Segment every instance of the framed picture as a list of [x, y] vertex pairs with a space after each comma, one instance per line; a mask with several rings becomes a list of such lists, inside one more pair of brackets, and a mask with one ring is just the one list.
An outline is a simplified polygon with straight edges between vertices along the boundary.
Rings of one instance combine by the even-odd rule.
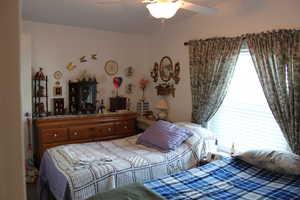
[[62, 96], [62, 87], [61, 86], [58, 86], [54, 87], [54, 96]]

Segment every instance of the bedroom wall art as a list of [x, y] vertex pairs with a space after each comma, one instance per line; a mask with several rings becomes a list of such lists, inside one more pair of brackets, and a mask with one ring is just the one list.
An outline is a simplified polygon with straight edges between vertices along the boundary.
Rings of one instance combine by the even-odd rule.
[[55, 96], [62, 96], [62, 87], [60, 86], [55, 86], [53, 87], [54, 93], [53, 91], [54, 95]]
[[71, 61], [66, 67], [66, 69], [70, 72], [77, 68], [76, 64], [75, 66]]
[[156, 61], [154, 64], [154, 66], [150, 74], [150, 75], [155, 83], [160, 79], [162, 83], [160, 83], [156, 86], [155, 87], [157, 91], [157, 95], [160, 96], [167, 96], [171, 94], [174, 98], [175, 96], [175, 89], [174, 84], [178, 84], [180, 80], [179, 73], [180, 75], [180, 64], [178, 61], [174, 66], [170, 57], [166, 56], [164, 56], [161, 60], [159, 65]]
[[113, 84], [116, 89], [116, 97], [118, 97], [119, 96], [118, 91], [118, 90], [121, 86], [123, 82], [123, 78], [121, 77], [114, 77], [113, 80]]
[[126, 88], [125, 91], [127, 94], [132, 94], [133, 92], [133, 84], [132, 83], [128, 83], [125, 87]]
[[134, 68], [131, 66], [127, 67], [126, 67], [124, 71], [125, 71], [125, 76], [128, 77], [128, 78], [133, 76], [134, 72]]
[[97, 54], [92, 54], [91, 57], [92, 60], [97, 60], [98, 59]]
[[105, 63], [105, 67], [104, 67], [105, 69], [105, 73], [106, 71], [107, 75], [111, 76], [115, 75], [118, 71], [118, 64], [117, 62], [113, 60], [110, 60]]
[[[147, 72], [144, 68], [147, 54], [144, 49], [148, 45], [144, 35], [138, 35], [118, 33], [102, 31], [91, 29], [40, 23], [31, 22], [25, 21], [23, 25], [26, 30], [32, 39], [32, 66], [44, 66], [44, 70], [45, 74], [50, 74], [49, 79], [49, 84], [50, 88], [48, 88], [49, 98], [55, 98], [53, 88], [57, 80], [52, 75], [57, 71], [61, 71], [64, 75], [59, 81], [62, 88], [62, 96], [65, 100], [65, 107], [69, 108], [68, 93], [68, 81], [77, 79], [79, 81], [79, 74], [82, 70], [86, 70], [93, 78], [95, 77], [99, 83], [96, 90], [101, 92], [97, 96], [97, 101], [104, 99], [105, 106], [109, 109], [109, 98], [112, 97], [111, 91], [115, 89], [112, 83], [112, 76], [123, 77], [123, 81], [122, 86], [118, 89], [119, 93], [131, 99], [131, 110], [136, 111], [136, 103], [140, 96], [140, 90], [133, 88], [133, 92], [129, 94], [125, 92], [127, 83], [137, 84], [139, 78], [144, 76]], [[118, 72], [114, 75], [110, 76], [105, 71], [105, 62], [112, 59], [118, 63]], [[134, 68], [133, 76], [127, 78], [124, 73], [125, 68], [130, 66]], [[81, 63], [79, 58], [86, 55], [87, 62]], [[97, 54], [97, 60], [92, 59], [92, 54]], [[49, 110], [53, 111], [52, 101], [49, 105]], [[34, 67], [34, 71], [38, 71], [38, 67]], [[48, 52], [56, 52], [51, 54]], [[150, 89], [146, 92], [150, 93]]]

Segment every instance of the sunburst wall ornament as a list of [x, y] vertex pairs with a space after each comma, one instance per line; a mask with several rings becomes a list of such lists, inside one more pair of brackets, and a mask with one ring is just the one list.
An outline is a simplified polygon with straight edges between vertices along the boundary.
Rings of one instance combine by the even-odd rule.
[[67, 70], [71, 72], [72, 71], [78, 66], [74, 65], [71, 61], [66, 67]]

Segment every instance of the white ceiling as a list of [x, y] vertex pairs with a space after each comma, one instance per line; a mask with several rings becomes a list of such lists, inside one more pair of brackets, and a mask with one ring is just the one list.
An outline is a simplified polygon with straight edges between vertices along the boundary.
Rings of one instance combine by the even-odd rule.
[[[22, 11], [23, 19], [37, 22], [41, 22], [53, 24], [69, 25], [74, 26], [92, 28], [117, 32], [134, 33], [147, 34], [153, 32], [161, 27], [161, 21], [153, 18], [150, 15], [144, 4], [141, 3], [142, 0], [23, 0], [23, 6]], [[185, 18], [195, 15], [195, 13], [186, 10], [180, 9], [174, 17], [166, 21], [166, 23], [172, 23], [177, 22]], [[223, 0], [189, 0], [188, 1], [202, 5], [214, 7]], [[99, 4], [96, 3], [102, 1], [106, 2], [111, 1], [115, 3]]]

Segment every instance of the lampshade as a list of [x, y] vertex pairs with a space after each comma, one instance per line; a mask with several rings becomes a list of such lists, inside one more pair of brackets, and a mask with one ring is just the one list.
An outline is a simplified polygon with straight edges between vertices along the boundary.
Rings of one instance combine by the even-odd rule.
[[157, 109], [164, 110], [168, 110], [168, 105], [165, 99], [161, 99], [156, 105], [155, 108]]
[[177, 2], [163, 2], [151, 3], [146, 6], [150, 13], [153, 17], [158, 18], [168, 19], [174, 16], [179, 8], [181, 7], [181, 5], [180, 1], [175, 1]]

